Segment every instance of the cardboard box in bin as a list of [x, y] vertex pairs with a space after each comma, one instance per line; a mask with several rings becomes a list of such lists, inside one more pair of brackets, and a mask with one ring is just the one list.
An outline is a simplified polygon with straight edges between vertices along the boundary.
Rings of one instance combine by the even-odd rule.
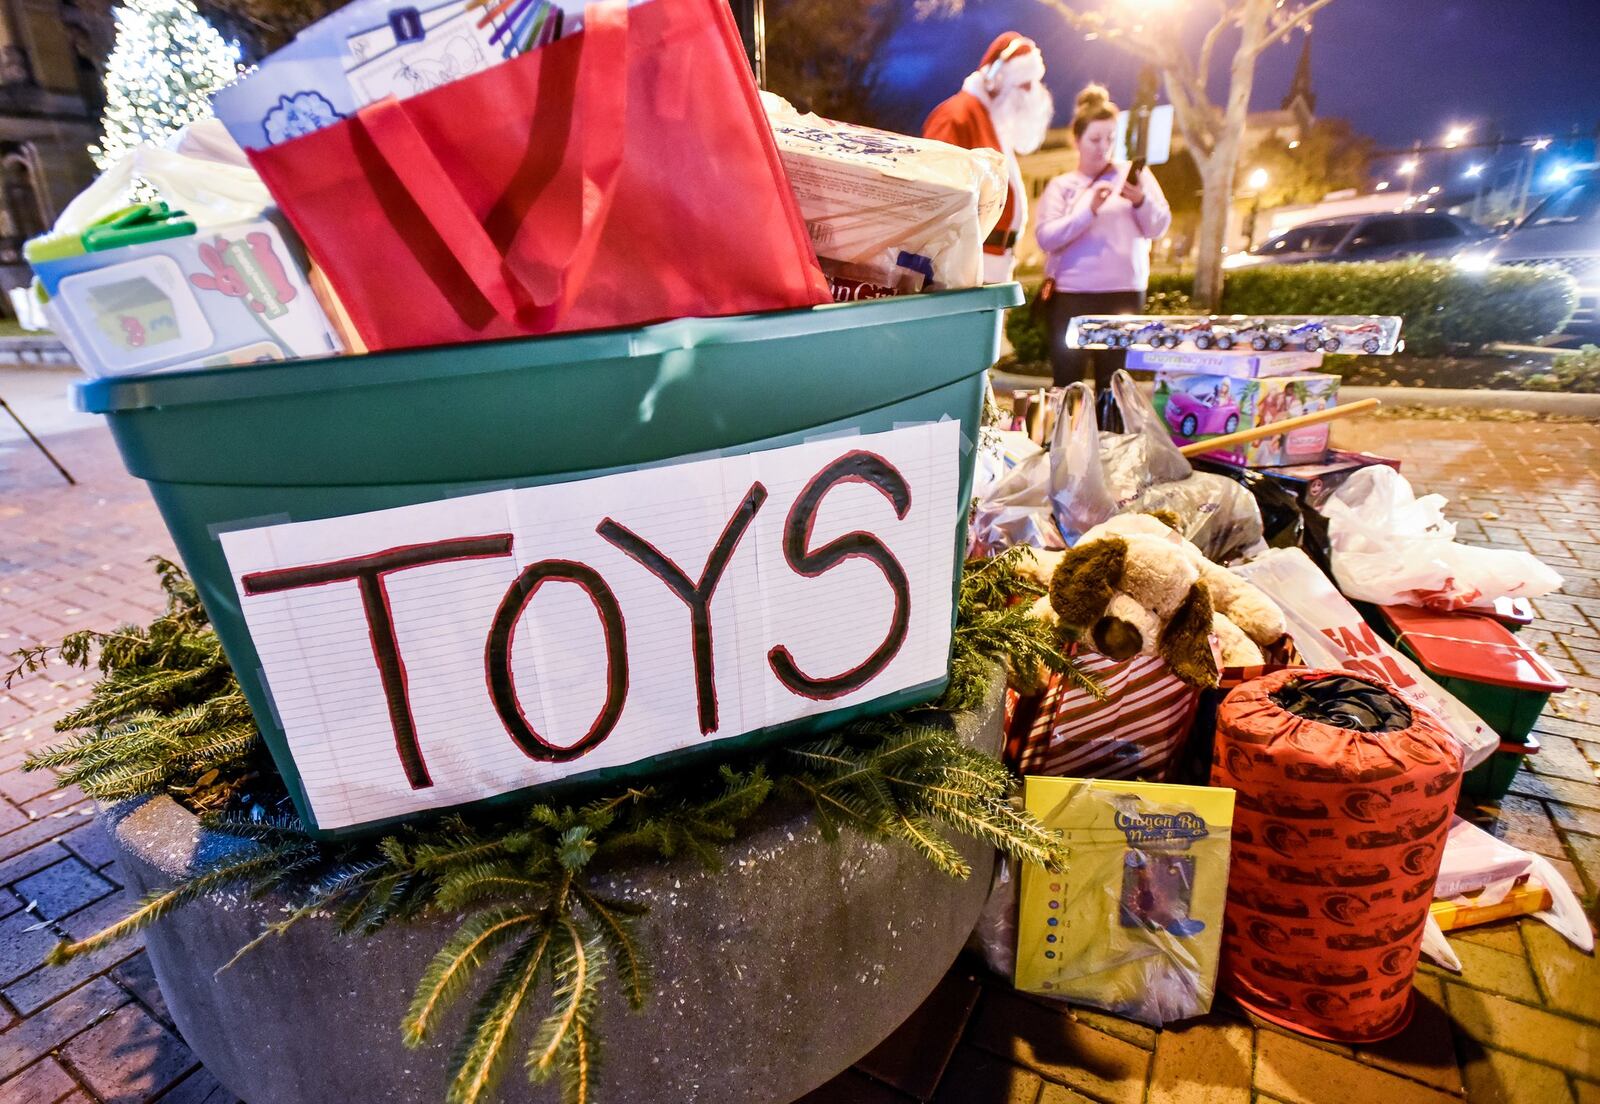
[[[1164, 371], [1157, 374], [1153, 402], [1177, 443], [1187, 444], [1322, 410], [1338, 404], [1339, 376], [1323, 373], [1304, 373], [1291, 376], [1249, 379], [1211, 373]], [[1326, 453], [1330, 425], [1323, 423], [1251, 442], [1230, 451], [1207, 454], [1211, 459], [1253, 467], [1267, 467], [1320, 461]]]
[[368, 356], [91, 381], [78, 387], [81, 407], [107, 414], [130, 472], [147, 480], [304, 821], [322, 836], [369, 830], [422, 812], [498, 800], [536, 786], [632, 778], [674, 763], [822, 731], [856, 717], [928, 701], [944, 688], [985, 377], [998, 345], [1000, 311], [1022, 301], [1015, 284], [734, 318], [681, 320], [652, 326]]

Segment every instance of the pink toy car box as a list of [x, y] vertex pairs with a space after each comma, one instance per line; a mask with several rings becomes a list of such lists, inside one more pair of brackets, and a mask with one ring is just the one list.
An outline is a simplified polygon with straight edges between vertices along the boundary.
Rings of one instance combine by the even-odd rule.
[[[1153, 405], [1163, 417], [1175, 441], [1186, 444], [1323, 410], [1337, 404], [1340, 377], [1325, 372], [1252, 379], [1220, 374], [1161, 371], [1157, 374]], [[1325, 423], [1262, 439], [1209, 456], [1220, 461], [1254, 467], [1271, 467], [1321, 461], [1328, 447], [1329, 425]]]

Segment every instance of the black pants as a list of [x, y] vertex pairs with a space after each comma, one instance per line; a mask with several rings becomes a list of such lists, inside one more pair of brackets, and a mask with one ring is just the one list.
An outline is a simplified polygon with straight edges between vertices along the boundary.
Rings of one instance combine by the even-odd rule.
[[1066, 331], [1073, 316], [1135, 314], [1143, 310], [1145, 295], [1143, 291], [1123, 291], [1096, 293], [1057, 292], [1048, 301], [1046, 317], [1049, 334], [1049, 357], [1055, 386], [1065, 386], [1083, 379], [1091, 379], [1101, 391], [1108, 388], [1113, 373], [1124, 366], [1127, 353], [1123, 350], [1091, 349], [1068, 349], [1065, 344]]

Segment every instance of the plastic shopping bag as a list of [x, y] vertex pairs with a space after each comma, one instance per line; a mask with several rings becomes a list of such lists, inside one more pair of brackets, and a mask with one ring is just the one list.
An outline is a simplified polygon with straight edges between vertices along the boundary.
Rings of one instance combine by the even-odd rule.
[[1349, 598], [1381, 604], [1407, 604], [1445, 610], [1488, 605], [1502, 597], [1538, 597], [1561, 588], [1561, 576], [1527, 552], [1462, 545], [1454, 541], [1456, 527], [1443, 517], [1444, 497], [1432, 494], [1417, 498], [1405, 477], [1390, 467], [1375, 465], [1356, 472], [1320, 509], [1327, 518], [1333, 571], [1340, 588]]
[[200, 230], [253, 220], [274, 206], [267, 187], [219, 122], [211, 118], [194, 123], [175, 134], [166, 147], [140, 145], [113, 164], [62, 210], [52, 232], [80, 234], [101, 218], [127, 205], [136, 179], [148, 181], [172, 208], [184, 211]]
[[1212, 559], [1220, 562], [1261, 546], [1262, 526], [1260, 511], [1248, 490], [1223, 477], [1195, 472], [1173, 442], [1163, 421], [1129, 374], [1121, 370], [1113, 376], [1112, 390], [1126, 433], [1100, 432], [1096, 426], [1094, 389], [1085, 382], [1066, 387], [1061, 417], [1057, 420], [1051, 451], [1051, 497], [1058, 522], [1069, 546], [1090, 529], [1119, 513], [1171, 509], [1180, 517], [1182, 533]]
[[1312, 667], [1348, 670], [1373, 676], [1386, 683], [1411, 704], [1434, 713], [1462, 747], [1464, 771], [1485, 760], [1498, 747], [1499, 737], [1468, 709], [1426, 675], [1415, 663], [1382, 640], [1301, 549], [1274, 549], [1232, 570], [1264, 591], [1282, 610], [1295, 643], [1305, 662]]
[[[1512, 846], [1459, 817], [1453, 820], [1446, 840], [1442, 862], [1434, 889], [1434, 901], [1460, 905], [1467, 908], [1482, 909], [1499, 903], [1525, 884], [1544, 888], [1549, 894], [1550, 906], [1530, 914], [1558, 932], [1579, 950], [1588, 953], [1594, 949], [1594, 935], [1579, 901], [1563, 877], [1546, 858]], [[1460, 966], [1437, 924], [1437, 937], [1424, 939], [1423, 951], [1440, 963], [1459, 972]]]
[[993, 556], [1016, 544], [1055, 550], [1065, 548], [1051, 512], [1049, 496], [1049, 458], [1043, 449], [1019, 432], [985, 428], [981, 434], [975, 473], [969, 551], [970, 556]]

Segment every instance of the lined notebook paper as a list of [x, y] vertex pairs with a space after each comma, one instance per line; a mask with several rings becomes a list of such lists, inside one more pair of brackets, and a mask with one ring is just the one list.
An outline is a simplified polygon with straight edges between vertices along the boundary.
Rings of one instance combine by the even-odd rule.
[[[937, 680], [945, 674], [953, 585], [953, 535], [959, 520], [960, 424], [943, 422], [533, 488], [499, 491], [343, 517], [231, 531], [220, 536], [268, 688], [319, 829], [339, 828], [457, 804], [739, 735]], [[692, 607], [647, 565], [640, 541], [696, 584], [716, 544], [730, 531], [737, 536], [709, 604], [709, 669], [697, 685]], [[567, 756], [621, 700], [606, 731], [579, 755]], [[714, 685], [714, 728], [707, 727], [707, 681]], [[498, 657], [490, 639], [499, 613], [502, 630]], [[500, 707], [492, 690], [496, 666], [502, 669]], [[385, 618], [393, 626], [385, 679]], [[365, 564], [367, 582], [350, 573]]]

